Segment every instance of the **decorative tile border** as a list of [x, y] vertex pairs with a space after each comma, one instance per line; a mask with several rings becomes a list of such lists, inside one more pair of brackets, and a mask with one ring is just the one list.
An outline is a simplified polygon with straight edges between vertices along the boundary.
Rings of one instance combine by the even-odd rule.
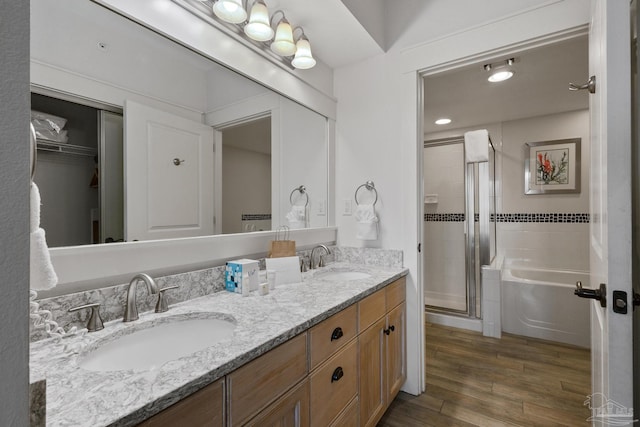
[[465, 213], [424, 213], [424, 221], [435, 222], [463, 222], [465, 219]]
[[264, 220], [271, 220], [273, 216], [269, 213], [270, 214], [242, 214], [241, 216], [241, 220], [243, 221]]
[[590, 223], [590, 213], [499, 213], [497, 216], [497, 222], [511, 223], [515, 222], [530, 223]]
[[[497, 213], [497, 222], [502, 223], [582, 223], [586, 224], [590, 222], [590, 213]], [[426, 213], [424, 216], [424, 221], [429, 222], [463, 222], [465, 219], [465, 213], [445, 213], [441, 214], [433, 213]], [[496, 214], [491, 214], [490, 222], [496, 221]], [[475, 213], [474, 218], [475, 223], [479, 221], [479, 214]]]

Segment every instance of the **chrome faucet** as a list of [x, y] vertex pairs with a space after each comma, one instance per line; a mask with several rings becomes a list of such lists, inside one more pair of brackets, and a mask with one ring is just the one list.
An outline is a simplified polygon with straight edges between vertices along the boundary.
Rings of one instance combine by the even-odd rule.
[[159, 290], [153, 278], [148, 275], [143, 273], [138, 273], [131, 280], [128, 288], [123, 321], [126, 322], [134, 321], [139, 318], [138, 314], [136, 296], [136, 286], [139, 281], [143, 281], [147, 286], [148, 294], [158, 294]]
[[325, 265], [322, 254], [320, 256], [319, 261], [317, 267], [314, 263], [314, 256], [316, 249], [324, 249], [325, 253], [325, 255], [327, 255], [331, 254], [331, 253], [330, 249], [326, 246], [322, 244], [315, 246], [312, 250], [310, 256], [309, 264], [310, 264], [309, 268], [314, 269], [318, 267], [324, 267]]

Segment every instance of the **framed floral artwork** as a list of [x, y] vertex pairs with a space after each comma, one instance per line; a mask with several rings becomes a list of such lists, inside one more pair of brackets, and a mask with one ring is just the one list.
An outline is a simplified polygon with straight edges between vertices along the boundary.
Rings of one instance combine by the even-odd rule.
[[529, 195], [538, 194], [555, 194], [580, 193], [580, 183], [581, 179], [580, 166], [580, 148], [581, 138], [566, 139], [537, 142], [530, 142], [525, 144], [525, 194]]

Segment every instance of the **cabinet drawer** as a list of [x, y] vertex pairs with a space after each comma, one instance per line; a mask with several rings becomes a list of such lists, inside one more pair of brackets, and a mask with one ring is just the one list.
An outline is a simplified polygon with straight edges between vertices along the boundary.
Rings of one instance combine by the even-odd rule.
[[309, 331], [310, 363], [310, 370], [314, 369], [356, 336], [357, 330], [357, 309], [356, 305], [352, 305], [315, 326]]
[[334, 419], [357, 394], [358, 384], [357, 353], [357, 340], [352, 340], [351, 342], [312, 373], [310, 377], [311, 415], [311, 426], [318, 426], [325, 427]]
[[305, 380], [295, 387], [260, 413], [253, 419], [246, 424], [246, 427], [309, 427], [309, 381]]
[[208, 427], [222, 427], [224, 424], [224, 380], [221, 379], [185, 398], [159, 413], [139, 424], [138, 427], [169, 427], [179, 425], [188, 425]]
[[331, 427], [359, 427], [359, 412], [358, 399], [356, 396], [348, 406], [330, 426]]
[[386, 294], [386, 311], [388, 312], [401, 303], [405, 301], [406, 287], [406, 280], [403, 276], [403, 278], [397, 280], [392, 283], [385, 288]]
[[229, 396], [229, 425], [239, 425], [249, 419], [276, 399], [307, 375], [307, 334], [304, 333], [275, 348], [233, 372], [227, 376], [227, 392]]
[[385, 289], [382, 289], [360, 301], [358, 304], [358, 331], [361, 332], [365, 330], [377, 320], [385, 315], [386, 311], [386, 298]]

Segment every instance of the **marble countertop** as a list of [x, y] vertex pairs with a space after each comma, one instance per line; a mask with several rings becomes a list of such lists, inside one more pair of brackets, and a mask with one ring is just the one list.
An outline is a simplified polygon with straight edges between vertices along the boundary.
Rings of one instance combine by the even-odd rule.
[[[294, 284], [281, 285], [264, 297], [253, 291], [249, 297], [224, 291], [172, 305], [167, 313], [141, 313], [138, 321], [127, 323], [118, 320], [106, 323], [104, 330], [68, 338], [41, 340], [30, 345], [30, 368], [33, 375], [46, 377], [46, 407], [47, 426], [125, 426], [134, 425], [230, 372], [406, 274], [408, 270], [404, 268], [387, 268], [341, 263], [334, 263], [327, 267], [303, 273], [303, 282]], [[186, 317], [194, 313], [216, 313], [215, 316], [232, 317], [236, 321], [233, 337], [205, 349], [145, 371], [132, 371], [92, 372], [79, 367], [79, 360], [101, 342], [115, 336], [122, 335], [146, 322], [157, 323], [165, 321], [167, 317]], [[371, 276], [364, 279], [345, 281], [314, 279], [317, 273], [330, 270], [366, 271]]]

